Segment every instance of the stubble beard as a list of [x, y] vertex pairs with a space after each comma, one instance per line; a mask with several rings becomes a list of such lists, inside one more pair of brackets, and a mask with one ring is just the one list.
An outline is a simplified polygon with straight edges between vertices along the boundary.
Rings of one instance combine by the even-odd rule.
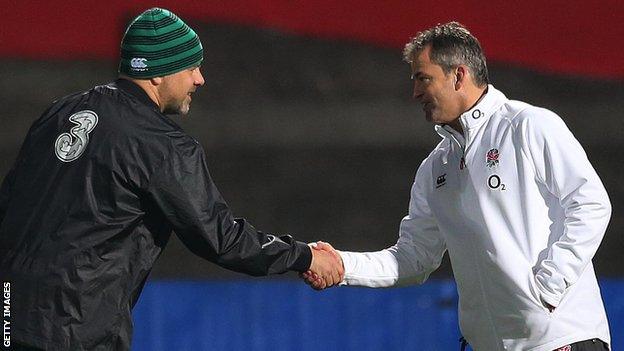
[[178, 102], [173, 101], [166, 105], [163, 111], [164, 114], [185, 115], [189, 114], [190, 108], [190, 102], [189, 100], [188, 102], [186, 97], [184, 100], [178, 103]]

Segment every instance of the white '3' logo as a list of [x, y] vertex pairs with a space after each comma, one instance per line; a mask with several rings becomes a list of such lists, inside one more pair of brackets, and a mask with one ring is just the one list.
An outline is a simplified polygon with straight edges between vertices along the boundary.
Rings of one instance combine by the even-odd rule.
[[89, 141], [89, 134], [96, 126], [99, 118], [95, 112], [88, 110], [83, 110], [70, 115], [69, 120], [77, 125], [72, 128], [69, 133], [63, 133], [59, 135], [55, 142], [55, 154], [62, 162], [71, 162], [81, 156], [85, 149]]

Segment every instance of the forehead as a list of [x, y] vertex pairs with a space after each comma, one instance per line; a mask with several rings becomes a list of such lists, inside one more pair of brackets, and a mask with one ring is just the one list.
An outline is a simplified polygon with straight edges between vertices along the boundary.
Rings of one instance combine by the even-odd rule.
[[428, 69], [432, 68], [431, 66], [439, 66], [436, 64], [432, 63], [430, 58], [431, 46], [427, 45], [421, 50], [413, 54], [412, 62], [410, 63], [413, 73], [424, 69]]
[[192, 69], [196, 67], [190, 67], [179, 71], [166, 76], [164, 77], [167, 78], [177, 80], [181, 80], [188, 79], [189, 76], [192, 76]]

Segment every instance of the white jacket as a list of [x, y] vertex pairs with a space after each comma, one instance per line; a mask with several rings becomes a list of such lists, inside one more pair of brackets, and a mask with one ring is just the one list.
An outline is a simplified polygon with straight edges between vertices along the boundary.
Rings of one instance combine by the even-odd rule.
[[[464, 137], [448, 126], [435, 126], [443, 139], [419, 167], [412, 189], [408, 215], [401, 222], [398, 242], [388, 249], [370, 253], [340, 252], [345, 265], [345, 280], [340, 284], [374, 287], [383, 287], [421, 283], [439, 266], [444, 252], [448, 250], [458, 288], [460, 327], [464, 336], [476, 351], [504, 350], [552, 350], [573, 342], [594, 338], [610, 343], [608, 323], [591, 261], [602, 239], [610, 217], [611, 209], [607, 193], [581, 146], [560, 118], [551, 111], [508, 99], [490, 84], [487, 94], [472, 108], [460, 116]], [[544, 306], [543, 301], [557, 308], [552, 313]]]

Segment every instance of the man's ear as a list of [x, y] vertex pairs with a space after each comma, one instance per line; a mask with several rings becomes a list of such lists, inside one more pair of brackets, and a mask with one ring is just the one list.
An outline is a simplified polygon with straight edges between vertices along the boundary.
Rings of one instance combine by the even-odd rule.
[[152, 77], [154, 78], [150, 78], [151, 84], [155, 86], [162, 84], [163, 78], [164, 77]]
[[468, 71], [467, 67], [463, 65], [459, 65], [455, 70], [454, 74], [455, 74], [454, 80], [455, 82], [455, 89], [457, 90], [466, 83], [466, 79], [468, 79]]

